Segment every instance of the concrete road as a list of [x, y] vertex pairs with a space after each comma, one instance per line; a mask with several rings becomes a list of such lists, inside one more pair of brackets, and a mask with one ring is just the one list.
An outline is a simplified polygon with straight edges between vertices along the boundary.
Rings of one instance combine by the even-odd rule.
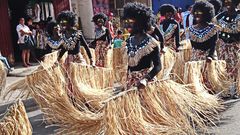
[[214, 127], [211, 131], [214, 135], [240, 135], [240, 99], [236, 100], [233, 100], [227, 101], [228, 103], [226, 107], [227, 107], [227, 110], [221, 113], [220, 117], [221, 117], [220, 121], [217, 124], [218, 127]]

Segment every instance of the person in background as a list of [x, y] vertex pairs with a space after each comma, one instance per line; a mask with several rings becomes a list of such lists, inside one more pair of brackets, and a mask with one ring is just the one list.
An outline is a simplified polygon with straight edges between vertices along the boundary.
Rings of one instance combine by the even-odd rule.
[[[216, 24], [221, 27], [221, 31], [219, 34], [218, 46], [217, 48], [218, 58], [221, 60], [225, 60], [227, 64], [227, 71], [230, 75], [230, 78], [234, 81], [236, 81], [238, 76], [238, 72], [240, 60], [240, 10], [236, 8], [238, 7], [237, 6], [240, 2], [239, 0], [224, 0], [223, 2], [224, 8], [225, 6], [227, 10], [222, 12], [215, 17]], [[237, 96], [236, 93], [232, 93], [233, 98], [238, 98], [238, 94]], [[236, 88], [234, 84], [231, 91], [236, 91]]]
[[96, 63], [95, 65], [100, 67], [104, 67], [106, 66], [107, 54], [108, 51], [111, 46], [111, 35], [109, 29], [105, 27], [105, 24], [107, 20], [107, 16], [103, 13], [99, 13], [95, 15], [94, 15], [92, 19], [96, 26], [95, 31], [95, 40], [91, 43], [95, 44], [95, 51], [96, 59]]
[[12, 66], [11, 68], [6, 57], [3, 57], [1, 54], [1, 50], [0, 52], [0, 59], [4, 64], [8, 70], [9, 72], [10, 70], [10, 72], [14, 70], [14, 68]]
[[54, 21], [50, 21], [52, 22], [49, 22], [47, 26], [47, 30], [48, 36], [45, 38], [47, 38], [46, 41], [46, 45], [45, 50], [46, 48], [46, 53], [50, 53], [54, 50], [56, 50], [61, 49], [62, 45], [63, 47], [64, 41], [60, 32], [60, 26]]
[[[83, 46], [87, 53], [88, 57], [90, 61], [90, 65], [92, 65], [93, 64], [92, 57], [90, 50], [82, 33], [80, 30], [76, 30], [74, 26], [76, 25], [76, 14], [70, 11], [64, 11], [60, 12], [57, 18], [57, 21], [60, 25], [62, 29], [62, 35], [64, 42], [63, 47], [62, 45], [61, 49], [59, 53], [58, 60], [59, 62], [65, 53], [66, 52], [68, 53], [67, 57], [65, 61], [65, 65], [66, 69], [68, 69], [70, 62], [74, 62], [84, 64], [86, 64], [86, 62], [80, 52], [80, 46]], [[57, 26], [56, 28], [56, 32], [58, 30]]]
[[112, 39], [114, 39], [115, 35], [113, 24], [112, 22], [113, 18], [113, 14], [111, 11], [108, 16], [108, 20], [106, 25], [109, 30], [110, 34]]
[[175, 15], [175, 19], [179, 24], [181, 28], [183, 27], [182, 24], [182, 15], [181, 17], [182, 12], [182, 8], [176, 7], [177, 11]]
[[193, 11], [194, 19], [196, 20], [196, 24], [190, 26], [188, 30], [189, 30], [190, 40], [193, 48], [191, 61], [207, 60], [205, 61], [210, 62], [213, 60], [217, 60], [217, 57], [215, 56], [216, 42], [218, 38], [218, 34], [219, 30], [220, 30], [218, 26], [211, 23], [212, 19], [214, 16], [214, 7], [209, 2], [205, 1], [198, 1], [200, 2], [196, 2], [193, 7]]
[[122, 47], [123, 37], [123, 32], [120, 30], [117, 31], [117, 36], [115, 37], [113, 42], [114, 44], [113, 48], [121, 48]]
[[164, 41], [163, 36], [159, 29], [157, 23], [156, 25], [157, 21], [156, 23], [156, 17], [157, 16], [153, 15], [151, 17], [151, 25], [148, 31], [146, 32], [158, 41], [160, 42], [160, 52], [162, 53], [166, 52], [164, 50]]
[[222, 1], [220, 0], [208, 0], [208, 2], [212, 4], [214, 7], [215, 11], [215, 15], [217, 15], [221, 12], [222, 8]]
[[29, 27], [25, 25], [25, 20], [24, 18], [20, 18], [19, 21], [19, 25], [17, 25], [16, 29], [18, 36], [18, 44], [20, 48], [20, 49], [22, 52], [22, 56], [23, 66], [26, 67], [31, 66], [30, 61], [29, 63], [30, 57], [30, 50], [31, 48], [27, 45], [25, 44], [24, 39], [27, 36], [31, 36], [32, 34], [32, 33], [29, 28]]
[[30, 16], [28, 19], [27, 17], [27, 25], [32, 33], [32, 35], [29, 35], [34, 44], [34, 46], [30, 46], [30, 53], [34, 61], [35, 60], [36, 60], [35, 50], [37, 39], [37, 28], [34, 24], [33, 26], [33, 20]]
[[163, 35], [164, 41], [164, 47], [167, 47], [177, 52], [180, 45], [180, 27], [178, 23], [174, 18], [174, 16], [176, 12], [176, 10], [174, 6], [169, 4], [163, 4], [160, 8], [160, 13], [165, 16], [165, 20], [163, 20], [160, 24], [159, 29], [162, 35]]
[[191, 12], [192, 12], [192, 6], [188, 5], [186, 7], [187, 11], [183, 12], [182, 11], [181, 17], [182, 15], [183, 23], [182, 21], [185, 34], [187, 40], [188, 38], [189, 40], [189, 35], [186, 30], [191, 26], [193, 25], [193, 16]]

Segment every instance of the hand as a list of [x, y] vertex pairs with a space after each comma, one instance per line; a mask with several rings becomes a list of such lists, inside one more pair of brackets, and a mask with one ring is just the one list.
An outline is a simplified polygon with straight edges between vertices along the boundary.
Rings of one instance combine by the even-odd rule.
[[53, 68], [54, 68], [58, 66], [59, 66], [59, 62], [57, 60], [55, 63], [54, 61]]
[[175, 51], [178, 52], [179, 52], [179, 48], [176, 48]]
[[95, 64], [94, 66], [93, 61], [94, 60], [90, 59], [90, 65], [94, 67], [95, 67]]
[[140, 89], [144, 89], [146, 87], [147, 83], [147, 79], [145, 78], [141, 80], [137, 83], [137, 88]]
[[164, 49], [161, 49], [160, 53], [163, 54], [165, 54], [166, 53]]
[[32, 35], [32, 32], [30, 31], [29, 30], [28, 35]]
[[206, 61], [207, 63], [211, 63], [212, 62], [212, 58], [211, 57], [207, 57]]

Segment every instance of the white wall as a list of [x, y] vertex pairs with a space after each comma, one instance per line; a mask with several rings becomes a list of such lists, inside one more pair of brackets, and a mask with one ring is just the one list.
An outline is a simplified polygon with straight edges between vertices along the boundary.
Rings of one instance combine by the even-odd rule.
[[82, 20], [80, 20], [82, 25], [82, 29], [85, 37], [88, 38], [94, 38], [94, 25], [91, 21], [93, 16], [93, 13], [92, 0], [71, 0], [71, 5], [72, 11], [74, 11], [78, 16]]

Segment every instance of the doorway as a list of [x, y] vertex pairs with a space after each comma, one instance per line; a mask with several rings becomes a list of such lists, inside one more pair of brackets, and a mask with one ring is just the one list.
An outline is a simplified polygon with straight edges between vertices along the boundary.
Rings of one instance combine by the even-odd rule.
[[19, 18], [23, 17], [25, 18], [27, 17], [26, 10], [27, 5], [29, 1], [30, 0], [8, 0], [9, 9], [11, 30], [12, 35], [10, 36], [12, 36], [12, 40], [14, 51], [15, 60], [16, 62], [20, 62], [21, 60], [21, 52], [17, 43], [18, 37], [16, 30], [16, 27], [19, 23]]

